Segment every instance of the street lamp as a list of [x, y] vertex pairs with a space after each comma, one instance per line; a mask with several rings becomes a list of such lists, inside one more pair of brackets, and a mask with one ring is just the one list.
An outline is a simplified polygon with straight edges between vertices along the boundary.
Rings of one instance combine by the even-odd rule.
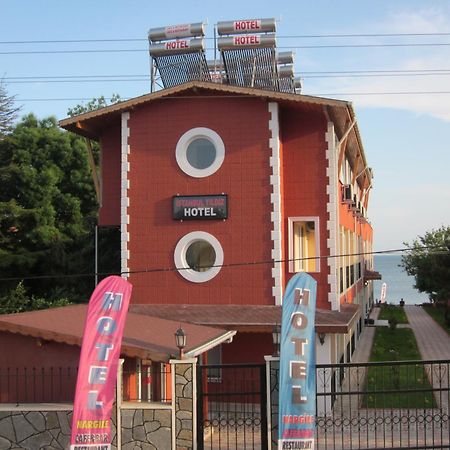
[[186, 346], [186, 342], [187, 338], [185, 331], [180, 327], [175, 333], [175, 339], [177, 348], [178, 346], [179, 352], [179, 359], [183, 359], [183, 351]]
[[279, 357], [280, 353], [281, 330], [281, 328], [279, 324], [275, 324], [275, 325], [272, 330], [272, 336], [274, 347], [274, 354], [273, 356]]

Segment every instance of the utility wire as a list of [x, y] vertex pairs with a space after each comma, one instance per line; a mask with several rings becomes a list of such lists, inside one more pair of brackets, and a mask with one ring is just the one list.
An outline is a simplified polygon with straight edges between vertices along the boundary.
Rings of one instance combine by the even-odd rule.
[[[444, 32], [435, 32], [433, 33], [389, 33], [357, 34], [333, 34], [311, 35], [277, 35], [277, 38], [284, 39], [288, 39], [292, 38], [299, 39], [322, 38], [362, 38], [385, 37], [414, 37], [421, 36], [419, 37], [432, 36], [450, 36], [450, 33]], [[8, 41], [0, 41], [0, 44], [38, 44], [71, 43], [109, 42], [139, 42], [148, 41], [148, 38], [112, 38], [106, 39], [77, 39], [43, 40]], [[215, 38], [203, 37], [207, 40], [212, 40]]]
[[[444, 69], [400, 69], [356, 70], [330, 71], [308, 71], [296, 72], [297, 74], [301, 74], [309, 76], [314, 75], [341, 75], [364, 74], [407, 74], [450, 73], [450, 68]], [[42, 76], [20, 76], [2, 77], [2, 80], [8, 81], [10, 80], [47, 79], [83, 78], [128, 78], [145, 77], [149, 78], [149, 74], [118, 74], [114, 75], [110, 74], [103, 74], [101, 75], [64, 75]]]
[[[445, 95], [450, 94], [450, 91], [403, 91], [405, 92], [397, 91], [393, 91], [389, 92], [345, 92], [323, 93], [314, 93], [308, 92], [303, 95], [322, 97], [355, 96], [364, 96], [387, 95]], [[29, 102], [52, 101], [91, 101], [93, 98], [21, 98], [17, 97], [15, 101], [22, 102]], [[227, 97], [232, 98], [236, 98], [239, 96], [219, 96], [223, 98]], [[120, 101], [125, 101], [130, 99], [123, 97]], [[112, 100], [112, 98], [105, 97], [105, 100]], [[176, 97], [176, 99], [180, 99], [182, 97]]]
[[[349, 48], [388, 48], [423, 47], [445, 47], [450, 46], [450, 43], [444, 42], [446, 43], [417, 43], [377, 44], [345, 44], [323, 45], [316, 45], [284, 46], [278, 46], [277, 49], [289, 50], [290, 49], [326, 49]], [[15, 51], [4, 51], [0, 52], [0, 55], [19, 55], [42, 54], [71, 54], [94, 53], [125, 53], [148, 52], [148, 49], [83, 49], [85, 50], [78, 49], [76, 50], [37, 50]], [[214, 48], [207, 48], [204, 50], [214, 50]]]
[[[18, 77], [2, 78], [10, 84], [38, 84], [61, 83], [77, 83], [122, 82], [149, 82], [151, 79], [150, 75], [142, 75], [140, 76], [131, 76], [127, 77], [115, 76], [107, 76], [103, 78], [100, 76], [95, 76], [91, 77], [87, 76], [66, 76], [58, 78], [59, 77]], [[299, 76], [303, 79], [332, 78], [365, 78], [398, 77], [411, 77], [434, 76], [450, 76], [450, 71], [445, 72], [441, 71], [442, 72], [411, 73], [369, 74], [323, 75], [305, 75], [300, 72], [294, 72], [294, 75]]]
[[[440, 251], [432, 251], [431, 254], [450, 254], [447, 244], [435, 246], [425, 246], [410, 248], [391, 249], [387, 250], [355, 253], [309, 257], [274, 260], [249, 261], [243, 262], [215, 265], [206, 267], [200, 266], [196, 269], [206, 268], [208, 269], [215, 268], [226, 268], [243, 267], [272, 264], [285, 263], [299, 261], [315, 260], [357, 256], [361, 256], [398, 253], [407, 252], [418, 250], [442, 250]], [[97, 273], [93, 272], [87, 273], [68, 274], [62, 275], [43, 275], [16, 277], [6, 277], [0, 278], [0, 281], [16, 281], [29, 280], [52, 279], [75, 278], [115, 275], [119, 273], [123, 275], [172, 272], [186, 270], [192, 270], [192, 267], [168, 267], [166, 268], [147, 268], [143, 269], [119, 272]]]

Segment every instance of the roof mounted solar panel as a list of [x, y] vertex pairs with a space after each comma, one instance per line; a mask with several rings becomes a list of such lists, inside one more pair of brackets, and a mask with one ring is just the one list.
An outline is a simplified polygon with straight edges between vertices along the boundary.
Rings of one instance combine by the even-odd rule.
[[277, 63], [278, 64], [280, 65], [285, 64], [293, 64], [294, 62], [294, 52], [290, 51], [286, 51], [288, 52], [278, 52], [276, 57]]
[[[268, 90], [279, 90], [275, 49], [276, 45], [276, 40], [274, 32], [276, 23], [274, 19], [252, 19], [250, 20], [240, 20], [224, 22], [219, 22], [217, 28], [220, 36], [218, 40], [218, 47], [221, 53], [226, 75], [227, 82], [232, 85], [258, 88]], [[222, 36], [226, 33], [230, 36]]]
[[279, 67], [278, 66], [279, 83], [279, 87], [281, 92], [291, 93], [295, 93], [294, 76], [294, 65], [284, 65]]
[[194, 23], [151, 29], [148, 34], [150, 43], [150, 54], [158, 71], [165, 88], [175, 86], [186, 82], [195, 80], [206, 81], [211, 81], [211, 76], [208, 67], [205, 55], [204, 34], [204, 23]]
[[226, 77], [223, 64], [222, 61], [208, 60], [207, 62], [209, 71], [210, 73], [212, 83], [213, 82], [222, 84], [226, 81]]

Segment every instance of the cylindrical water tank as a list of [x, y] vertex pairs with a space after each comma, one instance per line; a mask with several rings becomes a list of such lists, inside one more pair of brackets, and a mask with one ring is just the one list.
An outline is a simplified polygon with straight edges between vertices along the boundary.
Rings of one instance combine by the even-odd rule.
[[276, 32], [276, 23], [275, 19], [271, 18], [272, 19], [252, 19], [244, 20], [226, 21], [222, 21], [218, 22], [217, 27], [217, 31], [219, 35], [230, 34], [255, 33], [272, 32]]
[[218, 46], [219, 50], [235, 50], [241, 48], [274, 48], [276, 45], [276, 39], [274, 34], [262, 35], [258, 35], [245, 35], [225, 37], [220, 37], [218, 40]]
[[172, 54], [192, 53], [202, 51], [204, 50], [204, 39], [179, 39], [177, 40], [173, 40], [151, 45], [149, 50], [152, 57], [162, 56]]
[[184, 24], [162, 27], [150, 29], [148, 33], [148, 37], [151, 42], [159, 41], [164, 40], [181, 38], [186, 37], [197, 37], [205, 35], [204, 30], [204, 23], [192, 23], [190, 24]]

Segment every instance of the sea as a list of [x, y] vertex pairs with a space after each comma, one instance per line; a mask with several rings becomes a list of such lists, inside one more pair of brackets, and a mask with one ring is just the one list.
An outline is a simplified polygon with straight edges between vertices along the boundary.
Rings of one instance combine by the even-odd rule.
[[414, 288], [415, 278], [408, 275], [401, 265], [401, 255], [374, 255], [374, 269], [382, 275], [382, 280], [374, 281], [374, 300], [379, 299], [381, 294], [381, 289], [382, 283], [386, 283], [387, 287], [386, 292], [386, 302], [397, 305], [402, 297], [406, 304], [414, 305], [429, 302], [428, 295], [420, 292]]

